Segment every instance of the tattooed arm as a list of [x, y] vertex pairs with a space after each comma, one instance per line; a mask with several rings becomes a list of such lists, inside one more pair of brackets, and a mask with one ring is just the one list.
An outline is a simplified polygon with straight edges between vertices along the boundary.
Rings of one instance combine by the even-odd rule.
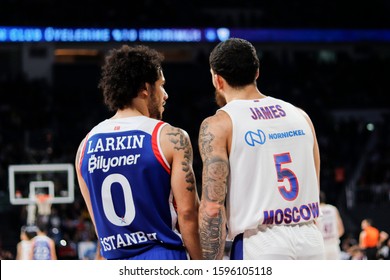
[[228, 152], [229, 142], [229, 136], [230, 129], [228, 125], [230, 122], [227, 118], [225, 112], [218, 112], [217, 114], [204, 120], [200, 127], [199, 138], [199, 148], [203, 164], [202, 177], [202, 194], [199, 212], [199, 221], [201, 245], [204, 259], [222, 259], [226, 240], [226, 217], [225, 202], [229, 172]]
[[182, 129], [166, 125], [162, 131], [161, 141], [164, 154], [171, 166], [171, 185], [177, 208], [178, 222], [185, 247], [190, 255], [191, 259], [202, 259], [202, 255], [199, 238], [198, 216], [199, 200], [196, 185], [195, 175], [193, 169], [193, 152], [191, 143], [188, 134]]

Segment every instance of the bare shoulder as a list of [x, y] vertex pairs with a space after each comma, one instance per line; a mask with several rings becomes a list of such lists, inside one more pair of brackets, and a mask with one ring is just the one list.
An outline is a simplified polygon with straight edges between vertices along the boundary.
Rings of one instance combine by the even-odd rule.
[[225, 126], [225, 127], [231, 123], [230, 121], [230, 117], [229, 116], [225, 111], [220, 110], [215, 113], [215, 114], [204, 119], [202, 123], [202, 127], [205, 124], [209, 125], [218, 126]]
[[180, 153], [184, 153], [185, 158], [192, 161], [193, 155], [192, 147], [189, 135], [184, 129], [170, 125], [171, 124], [166, 124], [162, 129], [161, 133], [160, 142], [163, 152], [165, 156], [169, 163], [172, 163], [172, 159], [175, 154]]
[[218, 111], [215, 115], [208, 117], [205, 119], [203, 121], [200, 128], [200, 136], [201, 136], [206, 133], [211, 133], [224, 134], [228, 133], [231, 129], [231, 120], [227, 113], [223, 111]]
[[77, 169], [80, 161], [80, 159], [84, 145], [84, 144], [86, 140], [86, 136], [80, 143], [78, 148], [77, 151], [75, 161], [75, 165]]
[[211, 146], [225, 146], [231, 134], [232, 129], [232, 125], [230, 117], [223, 111], [216, 111], [218, 112], [214, 115], [204, 119], [200, 127], [199, 136], [199, 145], [201, 156], [204, 152], [209, 151]]
[[159, 140], [162, 141], [166, 141], [172, 144], [176, 147], [188, 145], [189, 137], [188, 133], [183, 129], [178, 127], [173, 126], [169, 124], [166, 124], [162, 129], [161, 133], [162, 137], [163, 138]]
[[311, 119], [309, 115], [302, 109], [298, 107], [296, 107], [301, 113], [308, 123], [312, 129], [313, 131], [314, 129], [314, 127]]
[[300, 107], [296, 107], [304, 117], [310, 119], [309, 115], [305, 112], [307, 111], [305, 111], [301, 108]]

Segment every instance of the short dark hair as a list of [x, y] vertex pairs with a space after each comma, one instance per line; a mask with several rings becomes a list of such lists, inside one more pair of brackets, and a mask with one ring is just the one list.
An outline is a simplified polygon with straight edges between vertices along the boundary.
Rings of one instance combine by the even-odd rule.
[[260, 65], [256, 50], [252, 44], [244, 39], [236, 38], [232, 38], [219, 43], [212, 51], [209, 58], [210, 68], [217, 74], [224, 78], [231, 87], [242, 87], [254, 83], [256, 79], [256, 75]]
[[36, 226], [30, 225], [26, 225], [28, 226], [22, 226], [21, 231], [22, 232], [24, 232], [28, 238], [29, 239], [31, 239], [37, 235], [38, 229]]
[[105, 63], [102, 67], [102, 72], [98, 87], [103, 90], [104, 101], [110, 110], [114, 111], [119, 109], [123, 109], [129, 106], [138, 93], [145, 88], [145, 83], [149, 83], [153, 87], [155, 82], [161, 77], [161, 64], [164, 58], [163, 55], [155, 50], [143, 45], [131, 47], [127, 45], [123, 45], [118, 49], [112, 49], [105, 59]]
[[369, 218], [365, 218], [364, 220], [370, 225], [372, 226], [373, 224], [373, 219]]
[[47, 221], [44, 216], [38, 216], [36, 220], [36, 221], [35, 225], [38, 230], [45, 233], [48, 233], [49, 226]]

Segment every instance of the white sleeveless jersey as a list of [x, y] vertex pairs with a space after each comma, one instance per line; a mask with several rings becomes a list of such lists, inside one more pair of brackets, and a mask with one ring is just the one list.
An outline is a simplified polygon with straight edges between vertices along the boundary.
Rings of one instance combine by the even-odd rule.
[[300, 110], [291, 104], [281, 100], [270, 97], [254, 100], [235, 100], [220, 109], [226, 112], [230, 116], [232, 123], [232, 146], [229, 158], [230, 164], [230, 174], [227, 198], [228, 236], [232, 239], [237, 235], [249, 229], [254, 229], [261, 225], [285, 225], [305, 223], [316, 219], [319, 215], [319, 190], [313, 156], [314, 138], [310, 126]]
[[28, 260], [30, 259], [30, 255], [32, 244], [33, 243], [29, 240], [21, 240], [20, 242], [21, 254], [20, 259], [23, 260]]
[[321, 214], [321, 215], [317, 221], [317, 225], [319, 228], [323, 236], [325, 244], [336, 244], [338, 245], [340, 241], [339, 239], [338, 226], [337, 210], [335, 206], [328, 204], [320, 204]]

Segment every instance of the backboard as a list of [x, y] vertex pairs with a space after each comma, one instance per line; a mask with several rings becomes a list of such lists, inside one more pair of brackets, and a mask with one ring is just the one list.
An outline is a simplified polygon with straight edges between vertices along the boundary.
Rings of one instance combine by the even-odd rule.
[[57, 204], [70, 203], [74, 202], [74, 166], [71, 164], [27, 164], [25, 165], [10, 165], [8, 169], [9, 177], [9, 189], [10, 203], [14, 205], [24, 205], [35, 204], [35, 199], [38, 194], [50, 195], [52, 204]]

